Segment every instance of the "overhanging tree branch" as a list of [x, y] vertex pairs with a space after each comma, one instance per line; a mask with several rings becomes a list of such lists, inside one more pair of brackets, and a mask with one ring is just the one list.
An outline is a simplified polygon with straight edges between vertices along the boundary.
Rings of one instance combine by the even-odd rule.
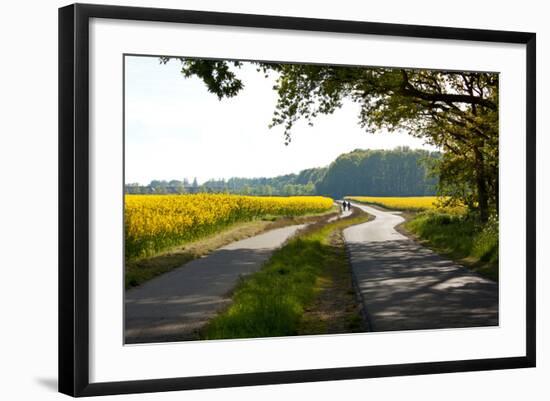
[[429, 93], [418, 90], [409, 82], [408, 75], [405, 70], [402, 70], [403, 82], [401, 89], [401, 95], [406, 96], [415, 97], [423, 100], [435, 102], [456, 103], [464, 103], [486, 107], [492, 110], [497, 110], [497, 106], [490, 100], [476, 96], [464, 94], [436, 93]]

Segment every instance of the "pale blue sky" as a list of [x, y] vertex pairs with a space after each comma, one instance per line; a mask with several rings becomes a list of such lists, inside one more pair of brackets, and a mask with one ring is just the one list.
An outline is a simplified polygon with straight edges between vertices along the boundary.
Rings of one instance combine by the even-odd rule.
[[125, 56], [126, 124], [125, 135], [125, 182], [147, 184], [154, 179], [198, 179], [199, 183], [211, 178], [250, 177], [267, 177], [298, 172], [303, 169], [328, 165], [340, 154], [359, 148], [388, 149], [403, 145], [434, 150], [418, 139], [405, 134], [388, 133], [368, 134], [357, 125], [357, 105], [350, 103], [330, 116], [318, 116], [313, 127], [300, 122], [292, 129], [292, 144], [284, 146], [282, 127], [268, 128], [276, 101], [276, 94], [272, 89], [274, 77], [267, 79], [247, 62], [236, 74], [244, 80], [245, 88], [236, 97], [219, 101], [215, 95], [208, 92], [203, 82], [196, 78], [184, 78], [180, 72], [180, 61], [172, 60], [165, 65], [160, 64], [157, 57]]

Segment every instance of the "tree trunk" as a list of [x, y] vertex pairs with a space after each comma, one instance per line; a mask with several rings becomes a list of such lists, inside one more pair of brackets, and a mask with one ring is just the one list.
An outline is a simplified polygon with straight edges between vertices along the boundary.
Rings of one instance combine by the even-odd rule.
[[483, 156], [479, 150], [480, 149], [475, 148], [474, 151], [475, 156], [476, 172], [476, 182], [478, 197], [478, 207], [480, 212], [480, 216], [481, 222], [486, 223], [488, 220], [488, 194], [486, 182], [484, 163]]
[[494, 187], [495, 195], [494, 193], [495, 201], [495, 207], [497, 215], [499, 214], [499, 184], [498, 171], [495, 180], [495, 189]]

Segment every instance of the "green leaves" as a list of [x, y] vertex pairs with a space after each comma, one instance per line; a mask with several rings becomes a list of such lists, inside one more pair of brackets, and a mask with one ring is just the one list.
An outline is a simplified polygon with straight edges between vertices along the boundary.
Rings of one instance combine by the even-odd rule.
[[[447, 195], [460, 197], [474, 208], [482, 209], [481, 216], [486, 219], [490, 209], [498, 209], [498, 87], [499, 77], [496, 73], [449, 71], [421, 69], [324, 65], [314, 64], [290, 64], [255, 62], [258, 72], [275, 79], [274, 89], [279, 97], [269, 127], [283, 126], [285, 145], [292, 141], [292, 127], [303, 118], [311, 127], [319, 114], [327, 115], [342, 107], [346, 99], [361, 105], [357, 123], [368, 132], [404, 130], [441, 148], [446, 153], [438, 169], [440, 175], [440, 190]], [[196, 76], [203, 80], [209, 91], [221, 98], [235, 96], [245, 86], [235, 72], [243, 64], [238, 61], [191, 59], [180, 58], [182, 65], [182, 74], [186, 77]], [[166, 63], [170, 58], [161, 57], [161, 63]]]
[[[203, 80], [207, 87], [209, 92], [214, 93], [220, 100], [225, 97], [234, 97], [244, 86], [243, 82], [238, 78], [231, 68], [239, 69], [242, 65], [242, 62], [238, 61], [213, 60], [203, 59], [194, 59], [178, 58], [182, 65], [181, 72], [183, 76], [187, 78], [195, 76]], [[161, 57], [160, 62], [165, 64], [172, 58], [168, 57]]]

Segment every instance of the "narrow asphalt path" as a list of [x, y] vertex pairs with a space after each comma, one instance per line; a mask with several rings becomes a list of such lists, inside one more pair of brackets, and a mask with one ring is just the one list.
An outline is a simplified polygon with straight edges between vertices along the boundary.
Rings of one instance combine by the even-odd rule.
[[350, 215], [351, 215], [351, 210], [341, 210], [341, 202], [336, 202], [336, 206], [340, 207], [339, 214], [335, 216], [328, 219], [327, 221], [328, 223], [333, 222], [339, 219], [347, 217]]
[[230, 292], [238, 282], [241, 276], [249, 274], [259, 270], [275, 249], [279, 247], [299, 229], [306, 225], [294, 225], [277, 229], [227, 245], [204, 257], [190, 262], [181, 267], [155, 278], [139, 287], [125, 291], [125, 343], [135, 343], [177, 341], [195, 339], [198, 330], [219, 311], [230, 303]]
[[394, 227], [404, 221], [399, 212], [391, 212], [360, 204], [352, 204], [374, 216], [375, 220], [348, 228], [343, 232], [350, 256], [353, 274], [364, 305], [370, 330], [377, 331], [410, 330], [490, 326], [498, 325], [498, 285], [437, 254], [396, 231]]

